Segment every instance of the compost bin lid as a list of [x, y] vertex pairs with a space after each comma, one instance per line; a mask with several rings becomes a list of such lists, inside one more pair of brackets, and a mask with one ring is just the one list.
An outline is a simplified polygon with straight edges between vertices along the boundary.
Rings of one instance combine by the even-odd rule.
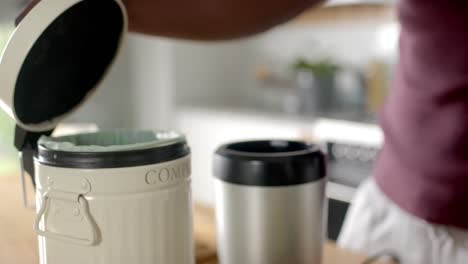
[[122, 41], [127, 29], [127, 20], [125, 10], [121, 2], [117, 0], [42, 0], [23, 18], [12, 35], [0, 59], [0, 105], [17, 121], [17, 126], [26, 131], [37, 132], [50, 131], [64, 118], [83, 104], [94, 92], [110, 68], [119, 52]]

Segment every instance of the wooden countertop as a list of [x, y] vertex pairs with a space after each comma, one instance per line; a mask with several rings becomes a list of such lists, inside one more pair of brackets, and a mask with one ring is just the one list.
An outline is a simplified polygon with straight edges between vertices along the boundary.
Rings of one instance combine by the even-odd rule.
[[[0, 176], [0, 263], [11, 264], [38, 264], [38, 259], [37, 240], [32, 228], [34, 219], [34, 211], [23, 208], [21, 200], [21, 188], [19, 177], [10, 177]], [[213, 264], [217, 263], [216, 256], [216, 239], [215, 235], [213, 213], [212, 209], [196, 206], [195, 209], [195, 235], [197, 247], [197, 264]], [[333, 243], [327, 243], [324, 248], [324, 259], [323, 264], [361, 264], [365, 259], [365, 257], [356, 255], [344, 250], [337, 248]]]

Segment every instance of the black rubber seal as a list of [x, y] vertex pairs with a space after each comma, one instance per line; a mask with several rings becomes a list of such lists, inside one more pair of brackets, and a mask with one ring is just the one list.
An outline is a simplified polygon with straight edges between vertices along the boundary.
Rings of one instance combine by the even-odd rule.
[[323, 179], [326, 175], [325, 156], [316, 145], [295, 141], [271, 140], [273, 141], [253, 141], [233, 143], [221, 146], [215, 153], [213, 169], [215, 177], [223, 181], [240, 185], [261, 186], [282, 186], [295, 185], [313, 182]]
[[48, 149], [43, 146], [39, 145], [38, 152], [35, 160], [41, 164], [55, 167], [89, 169], [118, 168], [127, 167], [142, 166], [166, 162], [182, 158], [190, 154], [190, 149], [186, 142], [180, 142], [171, 145], [159, 147], [144, 149], [128, 151], [100, 152], [72, 152], [52, 150]]

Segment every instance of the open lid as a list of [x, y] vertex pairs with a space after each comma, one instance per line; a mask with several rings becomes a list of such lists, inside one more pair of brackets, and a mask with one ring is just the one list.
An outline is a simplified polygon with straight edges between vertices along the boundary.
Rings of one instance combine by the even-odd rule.
[[28, 13], [17, 27], [10, 39], [0, 59], [0, 106], [10, 114], [16, 121], [18, 126], [27, 131], [42, 132], [51, 130], [64, 118], [84, 103], [92, 94], [108, 71], [119, 51], [120, 46], [127, 28], [127, 19], [123, 4], [118, 0], [42, 0]]
[[22, 154], [22, 166], [34, 180], [33, 157], [37, 150], [37, 141], [42, 134], [49, 135], [59, 122], [79, 107], [91, 96], [106, 74], [119, 52], [122, 41], [127, 29], [127, 17], [123, 4], [118, 0], [40, 0], [21, 21], [10, 38], [0, 58], [0, 107], [16, 120], [15, 146]]

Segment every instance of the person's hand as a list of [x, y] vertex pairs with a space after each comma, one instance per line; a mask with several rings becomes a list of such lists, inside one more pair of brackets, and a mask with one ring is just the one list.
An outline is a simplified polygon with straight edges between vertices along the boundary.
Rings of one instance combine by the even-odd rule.
[[36, 5], [36, 4], [40, 2], [42, 0], [31, 0], [23, 10], [18, 16], [15, 20], [15, 26], [18, 26], [19, 24], [24, 18]]

